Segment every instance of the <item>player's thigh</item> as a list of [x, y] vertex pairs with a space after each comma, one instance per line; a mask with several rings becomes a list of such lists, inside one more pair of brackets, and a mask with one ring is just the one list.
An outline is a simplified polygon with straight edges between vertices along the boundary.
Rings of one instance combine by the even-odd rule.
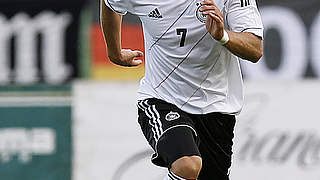
[[232, 151], [234, 132], [235, 120], [235, 116], [230, 115], [226, 115], [218, 113], [211, 113], [206, 115], [202, 115], [200, 120], [197, 121], [195, 125], [197, 131], [200, 138], [200, 142], [199, 149], [202, 156], [202, 160], [203, 164], [199, 177], [200, 180], [229, 180], [228, 172], [231, 165]]
[[172, 163], [176, 160], [184, 156], [200, 155], [197, 144], [197, 134], [195, 130], [194, 125], [188, 114], [182, 111], [174, 105], [161, 100], [155, 99], [149, 99], [138, 102], [139, 114], [138, 121], [145, 136], [147, 140], [155, 152], [152, 158], [152, 162], [156, 165], [170, 168]]

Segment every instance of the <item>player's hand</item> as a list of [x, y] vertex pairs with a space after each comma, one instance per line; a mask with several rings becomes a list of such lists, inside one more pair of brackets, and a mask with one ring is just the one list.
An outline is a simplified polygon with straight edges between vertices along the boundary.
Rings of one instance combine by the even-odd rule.
[[142, 64], [142, 60], [136, 58], [140, 58], [143, 57], [143, 52], [135, 50], [135, 51], [128, 49], [122, 49], [120, 55], [116, 57], [112, 56], [109, 56], [109, 59], [114, 63], [121, 66], [131, 67], [133, 66], [137, 66], [141, 64]]
[[202, 2], [201, 3], [202, 7], [200, 10], [203, 14], [207, 16], [206, 23], [206, 27], [208, 31], [214, 39], [219, 41], [220, 40], [223, 38], [224, 32], [224, 17], [220, 10], [219, 9], [213, 1], [214, 0], [207, 0]]

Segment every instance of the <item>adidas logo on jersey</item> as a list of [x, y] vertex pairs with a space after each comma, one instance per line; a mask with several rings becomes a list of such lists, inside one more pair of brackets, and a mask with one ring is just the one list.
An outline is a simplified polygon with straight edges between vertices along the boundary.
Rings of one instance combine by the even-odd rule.
[[159, 10], [158, 9], [157, 7], [156, 9], [155, 9], [149, 13], [148, 17], [157, 18], [162, 18], [162, 16]]

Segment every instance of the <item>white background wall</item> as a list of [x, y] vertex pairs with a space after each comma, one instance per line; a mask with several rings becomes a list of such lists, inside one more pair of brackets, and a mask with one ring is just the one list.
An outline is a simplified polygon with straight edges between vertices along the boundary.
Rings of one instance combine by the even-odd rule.
[[[320, 109], [320, 82], [309, 81], [287, 82], [282, 82], [248, 82], [245, 87], [246, 101], [243, 111], [239, 117], [237, 122], [233, 165], [231, 173], [231, 179], [262, 180], [320, 180], [320, 120], [317, 114]], [[81, 81], [74, 84], [74, 110], [73, 114], [74, 124], [74, 161], [73, 180], [80, 180], [94, 179], [99, 180], [125, 180], [129, 179], [162, 180], [166, 170], [153, 166], [150, 161], [151, 151], [139, 128], [137, 121], [136, 106], [135, 107], [138, 84], [129, 82], [89, 82]]]

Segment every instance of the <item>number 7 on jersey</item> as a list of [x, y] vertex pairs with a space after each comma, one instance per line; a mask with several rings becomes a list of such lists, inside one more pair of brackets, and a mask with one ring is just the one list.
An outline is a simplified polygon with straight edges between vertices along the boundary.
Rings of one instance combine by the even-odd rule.
[[179, 29], [176, 29], [177, 33], [177, 35], [182, 35], [180, 43], [180, 47], [183, 47], [185, 43], [186, 36], [187, 32], [187, 29], [183, 28]]

